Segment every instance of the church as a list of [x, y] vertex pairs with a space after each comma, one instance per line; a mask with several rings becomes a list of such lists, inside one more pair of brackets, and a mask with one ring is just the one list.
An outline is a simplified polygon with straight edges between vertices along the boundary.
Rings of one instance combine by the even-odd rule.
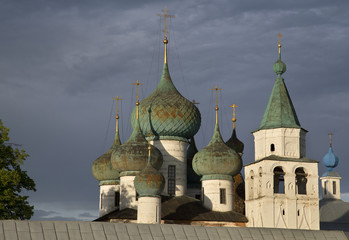
[[[164, 58], [162, 76], [155, 90], [147, 97], [140, 101], [138, 93], [141, 82], [132, 83], [137, 86], [137, 97], [131, 118], [133, 132], [127, 141], [121, 145], [119, 134], [118, 115], [117, 109], [115, 138], [111, 148], [93, 163], [92, 172], [100, 185], [99, 218], [94, 221], [126, 223], [167, 224], [180, 224], [204, 226], [262, 227], [260, 228], [320, 230], [318, 161], [306, 157], [306, 131], [301, 125], [282, 76], [286, 69], [286, 65], [281, 58], [281, 33], [278, 40], [276, 60], [273, 66], [273, 70], [277, 76], [259, 128], [253, 132], [255, 148], [255, 161], [243, 166], [242, 159], [244, 144], [238, 139], [236, 131], [235, 103], [233, 107], [233, 131], [229, 140], [223, 141], [218, 122], [218, 93], [221, 89], [216, 85], [213, 89], [216, 95], [215, 109], [216, 121], [212, 127], [213, 135], [208, 145], [198, 151], [194, 138], [201, 126], [201, 115], [195, 104], [182, 96], [171, 79], [167, 53], [167, 18], [171, 17], [164, 8]], [[321, 177], [322, 197], [328, 199], [340, 199], [340, 176], [332, 170], [338, 163], [338, 159], [331, 150], [324, 158], [324, 163], [330, 170]]]

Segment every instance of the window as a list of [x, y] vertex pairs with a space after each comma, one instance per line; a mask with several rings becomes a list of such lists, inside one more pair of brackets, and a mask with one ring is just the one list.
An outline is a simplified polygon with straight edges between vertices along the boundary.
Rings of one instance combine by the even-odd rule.
[[220, 204], [226, 204], [226, 189], [224, 188], [220, 188]]
[[295, 172], [296, 178], [296, 193], [299, 194], [304, 194], [305, 196], [306, 192], [307, 176], [303, 168], [297, 168]]
[[271, 144], [270, 149], [271, 152], [274, 152], [275, 150], [275, 145], [273, 144]]
[[201, 192], [202, 196], [202, 203], [204, 203], [204, 198], [205, 200], [204, 193], [204, 188], [202, 186], [202, 194]]
[[335, 196], [336, 192], [336, 183], [337, 182], [333, 181], [333, 193]]
[[115, 201], [114, 205], [115, 207], [119, 207], [120, 201], [120, 192], [115, 192]]
[[174, 165], [169, 165], [168, 168], [168, 195], [173, 196], [175, 195], [176, 179], [176, 166]]
[[252, 169], [250, 172], [250, 176], [248, 180], [248, 184], [249, 188], [248, 193], [249, 199], [253, 199], [254, 197], [254, 173]]
[[284, 194], [285, 193], [284, 180], [284, 176], [285, 174], [281, 167], [276, 167], [274, 170], [274, 193]]
[[135, 199], [136, 197], [136, 201], [138, 201], [139, 195], [136, 190], [135, 194], [136, 192]]
[[103, 201], [104, 195], [103, 192], [100, 196], [100, 209], [102, 209], [103, 205]]
[[324, 184], [324, 194], [327, 195], [327, 181], [325, 181]]

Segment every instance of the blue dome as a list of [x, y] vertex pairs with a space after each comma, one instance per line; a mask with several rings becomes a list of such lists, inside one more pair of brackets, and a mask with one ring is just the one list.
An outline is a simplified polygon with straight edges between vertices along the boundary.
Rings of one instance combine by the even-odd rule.
[[332, 146], [331, 148], [330, 146], [329, 151], [323, 158], [323, 162], [324, 164], [328, 169], [329, 171], [333, 171], [333, 167], [334, 168], [338, 165], [339, 159], [333, 152]]

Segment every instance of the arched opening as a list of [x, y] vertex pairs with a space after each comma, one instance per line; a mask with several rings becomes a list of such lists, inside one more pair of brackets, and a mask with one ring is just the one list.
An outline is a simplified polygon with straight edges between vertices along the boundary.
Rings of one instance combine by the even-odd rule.
[[273, 152], [275, 151], [275, 146], [276, 145], [272, 144], [270, 146], [270, 151]]
[[249, 182], [248, 186], [249, 184], [249, 189], [248, 193], [249, 195], [249, 199], [253, 199], [254, 195], [254, 174], [253, 170], [251, 170], [249, 175], [249, 179], [248, 180]]
[[282, 168], [280, 167], [275, 167], [273, 172], [274, 174], [274, 193], [284, 194], [285, 192], [284, 176], [285, 174]]
[[295, 170], [296, 180], [296, 193], [299, 194], [307, 194], [306, 189], [307, 179], [307, 175], [304, 170], [303, 168], [298, 168]]

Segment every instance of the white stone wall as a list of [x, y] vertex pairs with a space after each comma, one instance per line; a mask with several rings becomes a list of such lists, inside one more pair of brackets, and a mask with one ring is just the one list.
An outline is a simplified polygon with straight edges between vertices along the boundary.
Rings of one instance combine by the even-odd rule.
[[120, 179], [120, 200], [121, 198], [120, 205], [120, 210], [127, 208], [137, 209], [137, 206], [138, 202], [136, 199], [136, 191], [134, 185], [134, 180], [135, 176], [121, 176]]
[[186, 157], [188, 144], [187, 142], [172, 140], [157, 140], [155, 141], [151, 141], [151, 144], [158, 148], [161, 152], [163, 156], [163, 164], [159, 172], [164, 176], [165, 180], [165, 187], [162, 195], [168, 195], [168, 165], [176, 165], [176, 187], [175, 196], [181, 196], [186, 194], [187, 182], [187, 161]]
[[[310, 162], [284, 161], [265, 160], [245, 166], [245, 191], [246, 199], [245, 203], [246, 209], [246, 215], [249, 221], [247, 226], [254, 227], [289, 228], [298, 229], [310, 229], [315, 230], [319, 229], [319, 209], [318, 186], [318, 164]], [[274, 174], [273, 172], [275, 167], [281, 167], [285, 173], [284, 178], [284, 193], [274, 193]], [[306, 194], [298, 194], [297, 191], [295, 170], [300, 167], [304, 169], [307, 179], [306, 190]]]
[[[233, 209], [233, 181], [227, 180], [203, 180], [202, 182], [203, 196], [203, 204], [206, 208], [211, 210], [214, 211], [221, 211], [219, 212], [232, 211]], [[225, 189], [226, 195], [226, 202], [222, 204], [221, 202], [220, 204], [220, 188]]]
[[115, 206], [115, 193], [120, 191], [120, 185], [102, 185], [100, 187], [99, 209], [99, 215], [100, 217], [105, 215], [117, 209], [117, 206]]
[[161, 198], [159, 197], [139, 197], [138, 202], [137, 223], [158, 224], [162, 223], [161, 222]]
[[[254, 137], [255, 147], [255, 161], [271, 155], [276, 155], [281, 157], [296, 158], [300, 158], [305, 157], [306, 153], [305, 140], [306, 131], [302, 129], [292, 128], [278, 128], [274, 129], [264, 129], [253, 133]], [[274, 144], [275, 151], [271, 151], [271, 145]]]
[[[328, 198], [335, 199], [341, 199], [340, 194], [340, 183], [341, 177], [336, 177], [329, 176], [325, 177], [321, 177], [322, 194], [322, 198], [324, 199]], [[334, 190], [334, 184], [336, 185], [335, 189], [335, 193]]]

